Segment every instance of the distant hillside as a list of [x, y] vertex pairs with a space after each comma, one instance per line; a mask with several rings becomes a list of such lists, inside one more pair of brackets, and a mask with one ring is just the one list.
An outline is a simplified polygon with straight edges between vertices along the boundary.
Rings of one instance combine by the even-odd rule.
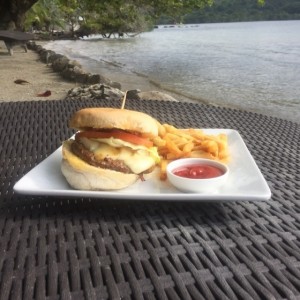
[[[183, 23], [189, 23], [193, 24], [200, 23], [225, 22], [256, 21], [267, 20], [300, 20], [300, 0], [265, 0], [264, 6], [258, 5], [256, 0], [215, 0], [213, 6], [200, 10], [195, 11], [183, 17]], [[167, 18], [161, 20], [162, 23], [173, 23]]]
[[300, 19], [300, 0], [266, 0], [264, 6], [259, 6], [255, 0], [215, 0], [214, 5], [203, 10], [196, 11], [184, 17], [184, 23], [196, 23], [219, 22], [253, 21], [266, 20], [291, 20]]

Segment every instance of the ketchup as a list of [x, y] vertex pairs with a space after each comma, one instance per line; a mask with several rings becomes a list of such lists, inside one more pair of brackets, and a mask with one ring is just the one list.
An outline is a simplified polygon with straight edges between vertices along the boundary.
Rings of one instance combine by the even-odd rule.
[[217, 168], [217, 167], [206, 164], [191, 164], [193, 165], [188, 165], [176, 168], [177, 169], [173, 170], [173, 174], [182, 177], [193, 179], [207, 179], [217, 177], [223, 175], [224, 173], [221, 169]]

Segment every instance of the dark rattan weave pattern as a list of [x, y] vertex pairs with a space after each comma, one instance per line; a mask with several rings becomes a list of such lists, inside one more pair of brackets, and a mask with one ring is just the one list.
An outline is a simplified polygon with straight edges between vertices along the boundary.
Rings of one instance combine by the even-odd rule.
[[160, 120], [181, 127], [231, 128], [239, 131], [273, 191], [271, 201], [259, 202], [206, 203], [119, 201], [100, 199], [80, 199], [53, 197], [16, 196], [12, 190], [14, 183], [53, 151], [73, 133], [67, 126], [67, 120], [76, 109], [89, 106], [120, 106], [120, 102], [102, 101], [56, 101], [1, 103], [0, 124], [1, 201], [0, 220], [0, 299], [210, 299], [300, 299], [300, 179], [299, 144], [300, 126], [295, 123], [247, 112], [194, 104], [151, 101], [127, 101], [127, 108], [145, 111]]

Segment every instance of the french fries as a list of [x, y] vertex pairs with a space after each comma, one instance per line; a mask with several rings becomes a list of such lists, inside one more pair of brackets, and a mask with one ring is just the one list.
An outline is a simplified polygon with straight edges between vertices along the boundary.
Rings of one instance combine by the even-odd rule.
[[159, 126], [159, 135], [153, 139], [154, 145], [158, 148], [158, 152], [161, 158], [160, 165], [160, 180], [166, 180], [166, 168], [168, 163], [173, 160], [181, 158], [196, 157], [206, 158], [226, 162], [229, 157], [227, 138], [226, 134], [210, 135], [204, 134], [203, 130], [199, 129], [180, 129], [168, 124], [164, 124]]

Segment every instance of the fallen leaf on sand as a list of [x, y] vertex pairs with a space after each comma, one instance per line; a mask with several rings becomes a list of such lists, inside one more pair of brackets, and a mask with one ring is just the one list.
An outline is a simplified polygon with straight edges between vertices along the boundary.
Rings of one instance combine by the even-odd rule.
[[36, 95], [39, 97], [47, 97], [51, 95], [51, 91], [49, 90], [46, 91], [42, 93]]
[[13, 82], [17, 84], [29, 84], [29, 82], [25, 80], [21, 79], [17, 79]]

